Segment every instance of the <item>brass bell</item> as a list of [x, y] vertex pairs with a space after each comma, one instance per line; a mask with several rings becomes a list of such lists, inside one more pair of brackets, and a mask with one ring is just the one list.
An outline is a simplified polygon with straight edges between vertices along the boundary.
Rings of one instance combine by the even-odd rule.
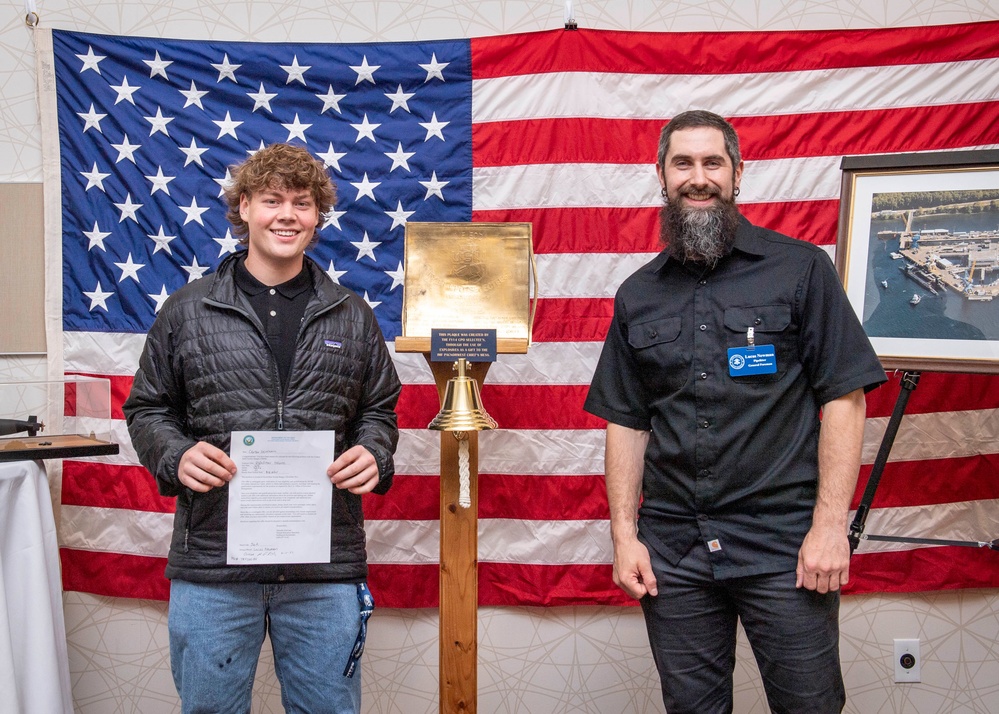
[[466, 358], [459, 358], [457, 364], [458, 376], [450, 379], [446, 385], [442, 408], [428, 426], [430, 430], [459, 432], [489, 430], [497, 428], [497, 424], [482, 407], [478, 384], [473, 378], [466, 376]]

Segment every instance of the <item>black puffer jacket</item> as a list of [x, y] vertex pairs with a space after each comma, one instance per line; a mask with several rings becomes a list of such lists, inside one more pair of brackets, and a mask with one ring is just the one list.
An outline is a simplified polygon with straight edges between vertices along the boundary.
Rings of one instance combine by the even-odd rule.
[[167, 300], [149, 332], [131, 392], [123, 408], [132, 441], [141, 462], [155, 475], [160, 494], [178, 497], [166, 576], [198, 582], [256, 581], [358, 582], [367, 575], [364, 529], [360, 497], [335, 488], [333, 492], [331, 562], [316, 564], [227, 566], [226, 545], [228, 486], [197, 494], [179, 483], [177, 472], [181, 454], [200, 440], [229, 451], [231, 432], [243, 430], [335, 430], [337, 454], [360, 443], [376, 458], [380, 475], [378, 494], [388, 490], [394, 471], [393, 454], [399, 437], [394, 410], [400, 391], [399, 379], [371, 309], [358, 296], [334, 283], [313, 261], [305, 259], [315, 287], [304, 316], [286, 393], [281, 395], [278, 369], [253, 308], [234, 283], [235, 262], [246, 257], [242, 251], [224, 261], [213, 274], [184, 286]]

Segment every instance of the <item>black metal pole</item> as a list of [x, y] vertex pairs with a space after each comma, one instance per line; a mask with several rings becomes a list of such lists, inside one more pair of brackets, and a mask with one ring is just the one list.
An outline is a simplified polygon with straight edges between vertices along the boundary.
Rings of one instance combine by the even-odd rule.
[[901, 389], [881, 442], [866, 488], [850, 528], [849, 538], [851, 553], [858, 547], [872, 502], [903, 416], [909, 398], [918, 384], [920, 372], [916, 371], [911, 372], [905, 371], [901, 380]]

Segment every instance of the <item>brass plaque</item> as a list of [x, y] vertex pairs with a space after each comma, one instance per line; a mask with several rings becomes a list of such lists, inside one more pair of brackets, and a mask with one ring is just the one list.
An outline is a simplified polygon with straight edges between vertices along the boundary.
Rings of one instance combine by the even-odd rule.
[[403, 303], [402, 332], [405, 338], [429, 338], [433, 329], [497, 329], [497, 340], [530, 340], [530, 280], [533, 253], [531, 223], [433, 223], [407, 222], [405, 240], [405, 279]]

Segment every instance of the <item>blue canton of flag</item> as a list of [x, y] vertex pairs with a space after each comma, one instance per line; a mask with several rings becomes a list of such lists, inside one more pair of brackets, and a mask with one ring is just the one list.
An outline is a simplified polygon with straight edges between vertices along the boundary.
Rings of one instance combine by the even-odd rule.
[[239, 246], [228, 222], [222, 193], [231, 167], [262, 147], [281, 141], [304, 146], [325, 163], [338, 189], [335, 208], [321, 220], [320, 241], [309, 253], [333, 279], [360, 294], [372, 306], [387, 340], [400, 334], [404, 230], [407, 221], [469, 221], [471, 217], [472, 168], [470, 44], [466, 41], [371, 44], [259, 44], [111, 37], [54, 31], [63, 199], [63, 318], [65, 331], [146, 332], [168, 294], [204, 274]]

